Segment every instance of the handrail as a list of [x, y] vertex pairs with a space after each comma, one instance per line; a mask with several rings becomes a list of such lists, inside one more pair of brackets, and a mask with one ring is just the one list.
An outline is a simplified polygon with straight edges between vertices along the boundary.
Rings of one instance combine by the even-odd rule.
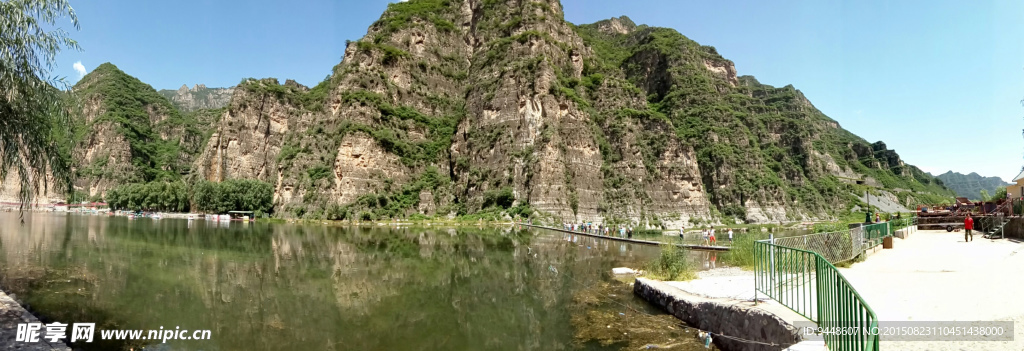
[[[848, 260], [881, 243], [882, 239], [892, 236], [897, 229], [915, 225], [916, 218], [912, 217], [891, 222], [868, 225], [850, 230], [758, 241], [754, 242], [755, 270], [755, 291], [762, 293], [810, 320], [825, 330], [840, 328], [862, 331], [854, 334], [824, 334], [823, 337], [829, 350], [852, 351], [879, 351], [878, 317], [863, 298], [833, 264]], [[828, 253], [828, 258], [821, 253]]]
[[825, 330], [834, 330], [841, 328], [848, 330], [860, 330], [866, 332], [851, 334], [824, 334], [823, 337], [830, 351], [875, 351], [879, 349], [878, 321], [875, 313], [853, 287], [827, 259], [815, 252], [776, 245], [766, 241], [758, 241], [754, 243], [755, 267], [755, 290], [764, 293], [786, 307], [816, 323]]

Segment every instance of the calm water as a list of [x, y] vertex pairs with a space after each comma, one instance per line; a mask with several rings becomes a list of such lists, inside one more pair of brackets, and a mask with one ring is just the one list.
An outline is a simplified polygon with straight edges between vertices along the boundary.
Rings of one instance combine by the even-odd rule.
[[[16, 213], [0, 213], [0, 285], [48, 321], [97, 323], [97, 329], [210, 329], [212, 340], [174, 341], [149, 348], [195, 350], [530, 350], [623, 349], [627, 343], [579, 339], [589, 321], [624, 316], [624, 304], [649, 317], [662, 314], [631, 294], [629, 287], [609, 274], [614, 266], [638, 267], [658, 254], [658, 248], [522, 228], [438, 228], [336, 227], [315, 225], [220, 223], [171, 219], [158, 220], [44, 213], [26, 215], [26, 224], [19, 224]], [[94, 349], [124, 349], [148, 344], [116, 342], [73, 345]], [[603, 286], [594, 303], [583, 303], [579, 295]]]

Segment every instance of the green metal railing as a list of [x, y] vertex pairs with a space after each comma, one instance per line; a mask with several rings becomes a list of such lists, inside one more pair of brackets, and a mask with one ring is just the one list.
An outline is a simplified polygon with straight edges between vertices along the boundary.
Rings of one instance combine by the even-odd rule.
[[759, 241], [754, 243], [755, 270], [755, 290], [768, 296], [827, 330], [841, 328], [864, 331], [852, 334], [825, 334], [823, 337], [829, 350], [854, 351], [879, 351], [878, 318], [865, 301], [833, 264], [852, 259], [869, 249], [880, 244], [885, 237], [892, 236], [897, 229], [908, 228], [916, 224], [916, 218], [907, 218], [889, 222], [873, 224], [847, 230]]
[[876, 315], [852, 286], [827, 259], [815, 252], [787, 247], [773, 244], [769, 241], [759, 241], [754, 243], [755, 267], [755, 283], [756, 291], [763, 293], [827, 330], [842, 328], [846, 330], [860, 330], [866, 332], [851, 334], [824, 334], [823, 337], [829, 350], [856, 351], [874, 351], [879, 349], [878, 321]]

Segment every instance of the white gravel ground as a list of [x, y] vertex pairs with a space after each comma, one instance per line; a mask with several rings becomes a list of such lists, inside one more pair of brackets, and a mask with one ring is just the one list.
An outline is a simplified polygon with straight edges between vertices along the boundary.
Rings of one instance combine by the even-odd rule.
[[[1024, 286], [1024, 243], [1012, 240], [987, 240], [976, 234], [972, 242], [964, 242], [963, 232], [918, 231], [906, 239], [894, 239], [894, 249], [878, 251], [865, 261], [840, 270], [873, 309], [881, 322], [907, 321], [984, 321], [1007, 320], [1014, 321], [1014, 341], [887, 341], [883, 337], [882, 350], [932, 350], [939, 351], [962, 350], [1024, 350]], [[673, 286], [693, 294], [709, 297], [723, 297], [749, 301], [754, 297], [752, 272], [731, 268], [722, 268], [699, 273], [699, 279], [685, 282], [669, 282]]]

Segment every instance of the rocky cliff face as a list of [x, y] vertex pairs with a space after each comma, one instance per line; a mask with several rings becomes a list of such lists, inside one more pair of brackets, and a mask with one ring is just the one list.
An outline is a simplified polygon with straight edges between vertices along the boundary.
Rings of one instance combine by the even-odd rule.
[[190, 88], [186, 85], [182, 85], [178, 90], [160, 90], [159, 93], [173, 104], [177, 108], [183, 112], [188, 113], [203, 109], [218, 109], [227, 105], [231, 99], [234, 92], [234, 87], [224, 88], [208, 88], [203, 84], [197, 84]]
[[[180, 151], [174, 161], [151, 162], [151, 168], [190, 174], [190, 180], [256, 178], [275, 184], [278, 216], [374, 219], [415, 215], [502, 214], [534, 215], [556, 221], [630, 222], [644, 225], [673, 227], [724, 218], [758, 222], [817, 217], [855, 206], [860, 182], [905, 189], [901, 198], [945, 191], [927, 175], [902, 161], [882, 144], [872, 145], [839, 127], [792, 86], [775, 88], [738, 74], [732, 62], [670, 29], [638, 26], [624, 16], [580, 27], [566, 22], [558, 0], [416, 0], [392, 4], [362, 39], [348, 43], [343, 60], [328, 79], [311, 89], [289, 81], [246, 79], [233, 89], [230, 101], [220, 110], [200, 109], [188, 114], [166, 112], [163, 103], [145, 104], [135, 114], [144, 114], [160, 140], [178, 145]], [[108, 159], [101, 169], [118, 174], [137, 174], [137, 149], [116, 124], [93, 124], [91, 137], [82, 142], [82, 160]], [[182, 87], [171, 99], [198, 101], [194, 94], [210, 89]], [[91, 115], [104, 115], [109, 94], [96, 98]], [[102, 188], [101, 179], [120, 182], [154, 177], [114, 178], [93, 176], [92, 187]], [[195, 126], [209, 134], [190, 131]]]
[[208, 138], [207, 126], [215, 119], [204, 112], [187, 114], [181, 113], [151, 87], [126, 74], [110, 63], [104, 63], [84, 77], [73, 88], [79, 98], [82, 110], [77, 120], [72, 160], [77, 180], [74, 188], [91, 196], [102, 196], [107, 190], [121, 184], [176, 179], [190, 170], [195, 156]]
[[[568, 84], [579, 84], [586, 60], [594, 56], [571, 25], [563, 21], [559, 2], [533, 2], [421, 1], [392, 5], [362, 40], [351, 43], [331, 79], [310, 91], [277, 86], [273, 82], [243, 83], [198, 164], [206, 178], [257, 177], [277, 183], [279, 200], [296, 215], [343, 205], [342, 213], [368, 212], [377, 215], [406, 215], [409, 211], [476, 212], [496, 204], [503, 193], [512, 193], [511, 206], [528, 205], [540, 213], [566, 220], [637, 219], [646, 221], [686, 219], [710, 215], [692, 147], [682, 144], [665, 121], [635, 119], [628, 111], [646, 109], [644, 96], [621, 77], [609, 77], [577, 92]], [[399, 209], [390, 204], [404, 200], [407, 192], [415, 192], [414, 206]], [[327, 97], [321, 106], [303, 100], [323, 92]], [[441, 186], [423, 188], [424, 177]], [[649, 152], [649, 143], [658, 143], [657, 155]], [[421, 198], [434, 204], [418, 204]], [[259, 147], [247, 144], [258, 139]], [[612, 151], [608, 140], [618, 145]]]

